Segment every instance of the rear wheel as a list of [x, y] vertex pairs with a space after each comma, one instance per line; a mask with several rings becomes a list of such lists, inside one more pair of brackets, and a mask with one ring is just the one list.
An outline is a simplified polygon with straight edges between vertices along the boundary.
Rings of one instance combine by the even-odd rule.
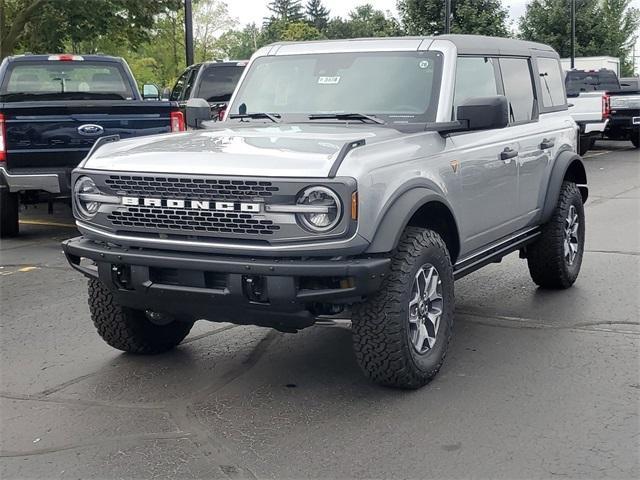
[[640, 130], [638, 131], [636, 131], [632, 132], [630, 140], [636, 149], [640, 148]]
[[147, 317], [144, 311], [124, 307], [115, 302], [112, 294], [102, 283], [92, 278], [89, 282], [89, 306], [92, 319], [100, 335], [106, 343], [115, 348], [126, 352], [140, 354], [155, 354], [167, 351], [178, 345], [187, 336], [193, 325], [193, 321], [188, 322], [176, 321], [163, 325], [152, 323]]
[[530, 274], [534, 282], [543, 288], [562, 289], [569, 288], [576, 280], [580, 271], [584, 248], [585, 234], [585, 219], [581, 193], [575, 183], [566, 181], [562, 185], [557, 205], [548, 223], [543, 226], [541, 235], [537, 241], [527, 247], [527, 260]]
[[586, 154], [586, 152], [593, 148], [594, 144], [595, 144], [596, 138], [592, 136], [582, 136], [580, 137], [579, 138], [579, 149], [578, 153], [582, 156], [582, 155]]
[[391, 270], [380, 291], [361, 304], [354, 306], [352, 322], [355, 355], [360, 366], [366, 375], [375, 382], [387, 386], [415, 389], [427, 384], [438, 372], [444, 360], [452, 332], [454, 306], [453, 270], [447, 248], [440, 236], [431, 230], [409, 227], [405, 232], [392, 259]]
[[4, 238], [7, 237], [17, 236], [19, 232], [19, 194], [10, 192], [7, 186], [2, 185], [0, 188], [0, 237]]

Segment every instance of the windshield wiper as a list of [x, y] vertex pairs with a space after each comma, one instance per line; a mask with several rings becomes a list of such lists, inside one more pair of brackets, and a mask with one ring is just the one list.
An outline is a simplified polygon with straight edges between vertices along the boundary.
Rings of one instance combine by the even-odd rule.
[[313, 114], [308, 117], [310, 120], [327, 119], [350, 120], [355, 120], [370, 121], [377, 124], [385, 124], [386, 122], [374, 116], [360, 113], [334, 113], [332, 114]]
[[273, 114], [262, 112], [257, 112], [253, 113], [231, 114], [230, 113], [229, 118], [234, 119], [238, 118], [239, 119], [247, 118], [251, 119], [255, 119], [266, 118], [270, 120], [275, 123], [279, 123], [281, 116], [280, 114], [274, 113]]

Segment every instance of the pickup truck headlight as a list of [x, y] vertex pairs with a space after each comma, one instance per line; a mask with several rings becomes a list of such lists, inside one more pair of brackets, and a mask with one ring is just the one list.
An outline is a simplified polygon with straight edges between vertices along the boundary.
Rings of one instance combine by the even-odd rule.
[[79, 177], [74, 186], [74, 201], [76, 209], [80, 216], [86, 219], [90, 219], [94, 217], [99, 210], [101, 193], [92, 179], [86, 176]]
[[326, 187], [318, 186], [314, 186], [306, 189], [300, 193], [297, 200], [297, 204], [300, 208], [297, 214], [299, 222], [307, 229], [312, 232], [322, 233], [329, 231], [338, 225], [341, 218], [343, 209], [341, 201], [338, 195], [332, 190]]

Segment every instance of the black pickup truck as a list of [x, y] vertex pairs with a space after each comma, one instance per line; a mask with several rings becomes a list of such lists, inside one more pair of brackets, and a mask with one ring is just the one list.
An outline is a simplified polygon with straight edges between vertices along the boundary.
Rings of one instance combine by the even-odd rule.
[[124, 138], [185, 130], [184, 117], [176, 102], [146, 100], [158, 100], [158, 89], [152, 85], [144, 85], [145, 96], [141, 96], [129, 67], [122, 58], [99, 55], [23, 55], [5, 58], [0, 65], [0, 237], [17, 236], [20, 195], [26, 196], [43, 191], [61, 198], [70, 195], [70, 171], [84, 158], [99, 137], [117, 135]]

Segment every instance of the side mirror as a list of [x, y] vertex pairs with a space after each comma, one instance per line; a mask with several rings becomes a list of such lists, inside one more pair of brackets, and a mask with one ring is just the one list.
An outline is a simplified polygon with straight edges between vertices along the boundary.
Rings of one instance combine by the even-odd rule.
[[188, 127], [195, 129], [200, 128], [202, 122], [211, 119], [211, 109], [209, 104], [204, 98], [192, 98], [187, 101], [186, 106], [186, 122]]
[[457, 120], [464, 125], [464, 130], [483, 130], [503, 128], [507, 126], [509, 122], [509, 105], [506, 96], [499, 95], [488, 97], [476, 97], [465, 100], [457, 109]]
[[159, 90], [157, 86], [153, 84], [144, 84], [143, 87], [142, 96], [143, 100], [159, 100], [160, 98]]

